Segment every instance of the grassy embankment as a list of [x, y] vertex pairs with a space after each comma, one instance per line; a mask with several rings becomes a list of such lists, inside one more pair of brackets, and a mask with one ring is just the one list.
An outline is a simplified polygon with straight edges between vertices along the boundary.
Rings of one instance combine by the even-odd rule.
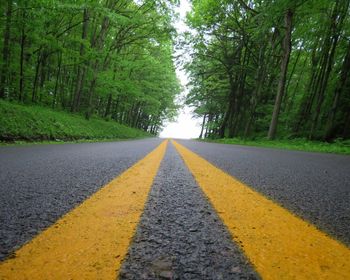
[[225, 139], [209, 140], [203, 140], [205, 141], [219, 143], [230, 144], [245, 145], [250, 146], [265, 147], [285, 149], [306, 151], [317, 152], [335, 153], [342, 154], [350, 154], [350, 141], [336, 141], [332, 143], [316, 141], [310, 141], [303, 139], [294, 139], [286, 140], [288, 139], [273, 140], [273, 141], [262, 138], [263, 139], [251, 140], [245, 140], [237, 138], [223, 138]]
[[111, 120], [109, 121], [97, 118], [92, 118], [88, 121], [81, 116], [62, 112], [55, 111], [39, 106], [26, 106], [12, 103], [0, 100], [0, 143], [42, 142], [83, 141], [92, 141], [141, 138], [146, 137], [150, 137], [151, 135], [143, 131], [125, 126]]

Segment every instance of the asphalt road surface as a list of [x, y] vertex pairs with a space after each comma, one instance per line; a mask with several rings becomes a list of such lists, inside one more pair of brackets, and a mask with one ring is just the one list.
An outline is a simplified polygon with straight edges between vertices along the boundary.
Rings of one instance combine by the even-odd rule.
[[259, 192], [276, 201], [288, 209], [335, 237], [350, 245], [350, 156], [275, 149], [222, 144], [205, 143], [194, 141], [177, 141], [203, 157], [218, 167], [252, 187]]
[[29, 240], [39, 232], [48, 227], [64, 214], [83, 201], [112, 179], [128, 168], [160, 144], [161, 139], [148, 139], [146, 140], [126, 141], [111, 143], [94, 143], [51, 145], [43, 145], [12, 147], [0, 147], [0, 257], [3, 258]]
[[[245, 252], [244, 245], [236, 237], [208, 197], [206, 191], [199, 186], [189, 168], [185, 157], [181, 156], [169, 141], [144, 207], [138, 210], [141, 214], [140, 219], [135, 225], [135, 234], [130, 237], [130, 244], [126, 249], [127, 253], [123, 258], [119, 275], [114, 275], [111, 279], [118, 277], [122, 279], [255, 279], [264, 278], [259, 268]], [[16, 250], [55, 224], [55, 222], [78, 206], [153, 150], [161, 144], [162, 138], [104, 143], [95, 143], [9, 147], [0, 147], [0, 259], [6, 262], [16, 258]], [[177, 142], [228, 174], [233, 176], [258, 193], [267, 198], [302, 220], [312, 225], [340, 243], [343, 258], [347, 256], [350, 243], [350, 156], [326, 154], [208, 143], [178, 139]], [[325, 266], [321, 266], [320, 274], [329, 269]], [[15, 279], [26, 279], [20, 277], [22, 272], [18, 271]], [[0, 279], [5, 270], [0, 265]], [[141, 171], [135, 171], [137, 176], [142, 176]], [[350, 269], [346, 263], [345, 269]]]

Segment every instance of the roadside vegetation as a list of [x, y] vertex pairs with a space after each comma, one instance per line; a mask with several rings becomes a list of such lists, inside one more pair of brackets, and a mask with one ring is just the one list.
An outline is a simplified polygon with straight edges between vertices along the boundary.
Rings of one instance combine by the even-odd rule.
[[[120, 1], [48, 1], [36, 0], [22, 1], [6, 0], [0, 6], [0, 99], [25, 105], [28, 109], [19, 106], [1, 102], [1, 123], [6, 126], [1, 127], [1, 138], [9, 140], [24, 139], [32, 140], [57, 138], [64, 139], [112, 137], [132, 137], [137, 135], [158, 134], [165, 120], [172, 119], [176, 114], [177, 106], [174, 99], [180, 92], [181, 88], [176, 76], [173, 55], [175, 32], [172, 24], [174, 15], [171, 3], [163, 0], [137, 1], [124, 0]], [[73, 114], [74, 116], [42, 109], [42, 107]], [[110, 120], [105, 122], [97, 118]], [[142, 134], [139, 130], [146, 132]]]
[[[343, 146], [337, 143], [349, 143], [350, 133], [350, 21], [349, 0], [282, 0], [278, 1], [242, 0], [202, 0], [193, 2], [193, 8], [187, 17], [187, 23], [194, 30], [183, 37], [186, 52], [191, 56], [186, 64], [191, 86], [186, 103], [194, 108], [195, 115], [202, 119], [202, 131], [199, 137], [213, 139], [226, 138], [218, 142], [247, 143], [259, 145], [294, 147], [304, 147], [308, 150], [328, 150], [342, 150]], [[269, 142], [264, 140], [248, 141], [252, 139], [269, 139], [277, 142]]]
[[[112, 1], [49, 1], [37, 0], [21, 1], [7, 0], [0, 8], [0, 99], [29, 106], [35, 105], [82, 116], [88, 121], [101, 118], [156, 135], [161, 131], [164, 121], [175, 119], [179, 105], [175, 101], [182, 90], [175, 73], [175, 61], [187, 71], [189, 80], [185, 104], [193, 108], [195, 116], [202, 119], [202, 128], [199, 138], [214, 139], [243, 139], [247, 142], [256, 139], [276, 140], [274, 144], [299, 142], [299, 146], [311, 146], [323, 141], [325, 146], [348, 142], [350, 135], [350, 0], [282, 0], [278, 1], [244, 0], [191, 0], [192, 9], [187, 15], [188, 30], [180, 35], [174, 29], [176, 1], [160, 0], [134, 1], [130, 0]], [[46, 133], [34, 128], [32, 138], [48, 137], [51, 132]], [[13, 118], [19, 123], [27, 120], [4, 114], [4, 118]], [[15, 135], [12, 130], [3, 139]], [[12, 119], [1, 121], [11, 123]], [[21, 124], [29, 129], [28, 124]]]
[[283, 149], [296, 150], [314, 152], [336, 153], [339, 154], [346, 154], [350, 155], [350, 140], [339, 140], [332, 143], [317, 141], [312, 141], [305, 139], [297, 139], [275, 140], [271, 141], [266, 138], [251, 140], [236, 138], [224, 138], [222, 139], [205, 139], [204, 141], [219, 143], [227, 144], [246, 145], [248, 146], [265, 147]]
[[138, 129], [128, 127], [111, 120], [107, 121], [93, 116], [90, 120], [86, 120], [83, 116], [70, 114], [70, 113], [54, 111], [50, 109], [38, 106], [26, 106], [12, 103], [0, 100], [0, 142], [12, 143], [20, 141], [25, 141], [29, 142], [36, 141], [58, 141], [91, 140], [124, 139], [150, 137], [151, 134]]

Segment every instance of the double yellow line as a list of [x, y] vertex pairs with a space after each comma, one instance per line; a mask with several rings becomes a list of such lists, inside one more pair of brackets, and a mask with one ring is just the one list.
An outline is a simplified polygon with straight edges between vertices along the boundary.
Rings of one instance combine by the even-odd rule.
[[26, 279], [30, 280], [39, 279], [115, 279], [118, 274], [121, 264], [127, 252], [131, 240], [141, 215], [150, 189], [166, 149], [167, 142], [163, 142], [160, 146], [108, 184], [101, 189], [80, 205], [64, 216], [55, 223], [17, 251], [15, 253], [15, 257], [0, 264], [0, 279]]
[[310, 280], [317, 279], [350, 279], [350, 251], [347, 247], [321, 232], [313, 226], [288, 211], [274, 202], [266, 198], [241, 182], [217, 168], [199, 156], [177, 143], [173, 143], [198, 183], [214, 207], [234, 239], [241, 248], [263, 279], [306, 279]]
[[[147, 199], [148, 194], [166, 149], [167, 141], [164, 141], [161, 145], [107, 185], [16, 252], [16, 257], [8, 260], [0, 264], [0, 279], [115, 279], [118, 275], [123, 260], [127, 252]], [[237, 243], [263, 279], [350, 279], [350, 249], [321, 232], [314, 227], [219, 169], [181, 145], [173, 141], [173, 143], [198, 183]]]

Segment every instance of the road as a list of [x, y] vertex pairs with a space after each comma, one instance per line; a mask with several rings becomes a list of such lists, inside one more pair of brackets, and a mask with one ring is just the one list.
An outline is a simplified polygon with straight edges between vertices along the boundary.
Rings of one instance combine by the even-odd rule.
[[218, 167], [252, 187], [266, 196], [276, 201], [298, 215], [309, 221], [328, 233], [350, 245], [350, 157], [341, 155], [295, 151], [221, 144], [213, 144], [191, 141], [178, 141]]
[[[336, 155], [208, 143], [184, 140], [168, 143], [156, 138], [121, 142], [0, 147], [0, 259], [0, 279], [80, 279], [200, 279], [279, 279], [279, 275], [304, 278], [312, 276], [334, 276], [338, 279], [345, 279], [350, 270], [350, 156]], [[304, 249], [311, 245], [312, 249]]]

